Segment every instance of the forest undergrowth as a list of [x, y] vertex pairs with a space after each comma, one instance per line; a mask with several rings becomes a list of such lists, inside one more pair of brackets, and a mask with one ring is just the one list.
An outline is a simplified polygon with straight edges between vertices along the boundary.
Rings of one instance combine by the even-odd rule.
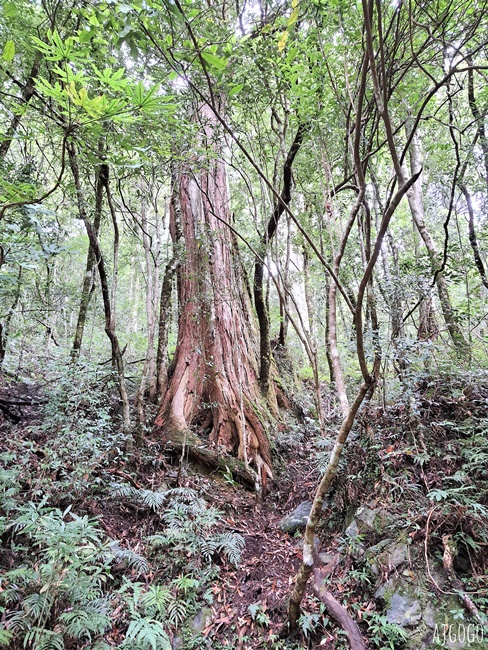
[[[301, 418], [285, 414], [273, 433], [275, 479], [263, 501], [234, 481], [231, 472], [207, 473], [168, 453], [149, 428], [137, 441], [122, 431], [116, 411], [116, 394], [106, 370], [81, 365], [69, 369], [51, 368], [42, 381], [25, 383], [4, 377], [0, 389], [0, 538], [0, 644], [9, 648], [55, 649], [162, 648], [348, 648], [346, 636], [332, 621], [310, 588], [303, 606], [299, 639], [279, 638], [293, 579], [301, 559], [300, 538], [280, 531], [278, 520], [300, 503], [312, 497], [338, 423], [336, 406], [324, 387], [330, 437], [321, 438], [304, 385]], [[367, 564], [355, 554], [353, 546], [366, 540], [346, 538], [344, 530], [358, 506], [380, 504], [405, 529], [408, 539], [427, 559], [442, 555], [444, 536], [451, 535], [458, 549], [455, 568], [472, 600], [482, 613], [488, 606], [488, 376], [466, 374], [423, 377], [386, 407], [371, 403], [363, 408], [323, 515], [318, 535], [327, 571], [327, 587], [358, 622], [370, 648], [402, 648], [404, 631], [386, 621], [373, 595], [375, 578]]]

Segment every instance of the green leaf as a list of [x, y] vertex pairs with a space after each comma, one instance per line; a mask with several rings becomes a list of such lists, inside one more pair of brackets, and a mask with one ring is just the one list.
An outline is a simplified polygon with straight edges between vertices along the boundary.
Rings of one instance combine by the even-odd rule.
[[89, 42], [94, 34], [91, 30], [84, 30], [80, 32], [79, 33], [79, 41], [81, 44]]
[[9, 645], [13, 635], [13, 632], [0, 628], [0, 645], [8, 646]]
[[227, 60], [219, 57], [215, 55], [208, 52], [202, 52], [202, 56], [206, 62], [217, 69], [222, 70], [227, 66]]
[[228, 94], [230, 98], [231, 97], [236, 95], [243, 89], [244, 85], [244, 84], [240, 84], [233, 86], [230, 90]]
[[8, 40], [5, 45], [4, 47], [3, 54], [2, 56], [4, 60], [8, 62], [12, 61], [15, 55], [15, 45], [13, 41], [12, 40]]
[[291, 15], [289, 19], [288, 20], [287, 25], [288, 27], [293, 25], [297, 22], [299, 14], [299, 9], [297, 5], [293, 10]]
[[4, 5], [3, 10], [3, 15], [8, 18], [8, 17], [12, 17], [16, 16], [18, 11], [16, 6], [15, 3], [9, 2]]

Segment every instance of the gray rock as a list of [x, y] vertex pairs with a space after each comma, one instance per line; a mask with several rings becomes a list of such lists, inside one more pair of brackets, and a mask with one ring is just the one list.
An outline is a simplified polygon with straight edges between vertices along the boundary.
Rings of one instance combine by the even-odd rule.
[[357, 523], [356, 520], [353, 520], [350, 525], [346, 528], [345, 533], [344, 531], [345, 536], [352, 538], [356, 538], [359, 534], [359, 528]]
[[381, 568], [385, 568], [388, 572], [396, 569], [407, 561], [409, 557], [409, 553], [408, 544], [401, 542], [396, 544], [392, 544], [391, 540], [386, 540], [366, 550], [366, 558], [373, 574], [377, 576]]
[[367, 506], [363, 506], [356, 511], [354, 518], [357, 522], [360, 533], [370, 532], [374, 532], [381, 534], [392, 521], [392, 516], [387, 511], [380, 507], [370, 508]]
[[435, 610], [432, 604], [428, 603], [425, 607], [422, 615], [422, 619], [426, 626], [431, 629], [434, 629], [436, 624]]
[[392, 596], [395, 591], [395, 582], [391, 577], [387, 581], [379, 586], [374, 595], [375, 600], [379, 600], [388, 603]]
[[358, 524], [354, 519], [346, 529], [344, 533], [345, 537], [349, 537], [350, 541], [348, 551], [349, 554], [356, 560], [362, 557], [365, 553], [366, 547], [362, 542], [359, 536], [360, 534]]
[[420, 601], [404, 597], [397, 593], [394, 593], [391, 599], [390, 607], [386, 612], [387, 621], [404, 627], [413, 627], [419, 622], [422, 617], [422, 614]]
[[290, 513], [281, 519], [278, 525], [281, 530], [288, 533], [293, 533], [300, 529], [305, 529], [312, 505], [312, 501], [304, 501]]
[[388, 548], [382, 553], [381, 560], [385, 559], [386, 560], [385, 564], [391, 569], [398, 567], [407, 561], [409, 556], [408, 547], [407, 543], [400, 543], [395, 545], [392, 549]]
[[392, 541], [390, 538], [386, 538], [373, 546], [369, 547], [365, 552], [366, 558], [369, 559], [378, 556], [386, 547], [392, 543]]
[[[304, 541], [303, 537], [299, 539], [295, 545], [297, 549], [303, 550], [304, 542]], [[314, 548], [317, 552], [320, 547], [320, 540], [315, 534], [314, 539]]]
[[383, 540], [377, 544], [366, 549], [365, 552], [365, 557], [368, 565], [373, 575], [377, 576], [379, 574], [380, 570], [379, 566], [380, 562], [378, 557], [387, 546], [393, 542], [388, 538]]
[[[208, 607], [204, 607], [196, 613], [194, 617], [185, 623], [185, 636], [191, 638], [198, 637], [209, 623], [212, 617], [212, 610]], [[184, 650], [185, 646], [184, 636], [179, 634], [174, 637], [172, 645], [172, 650]], [[210, 648], [209, 641], [208, 639], [207, 642], [203, 647]]]
[[318, 554], [318, 559], [321, 560], [319, 561], [325, 565], [330, 564], [335, 559], [336, 555], [337, 554], [333, 553], [322, 552]]
[[355, 515], [355, 519], [358, 523], [358, 527], [361, 529], [374, 530], [374, 526], [376, 518], [379, 512], [379, 509], [372, 509], [366, 506], [362, 506], [357, 510]]

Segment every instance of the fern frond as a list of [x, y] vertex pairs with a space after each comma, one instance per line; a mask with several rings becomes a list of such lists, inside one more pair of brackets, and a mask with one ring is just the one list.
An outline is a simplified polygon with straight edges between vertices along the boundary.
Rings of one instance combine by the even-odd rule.
[[22, 602], [22, 606], [29, 620], [34, 624], [38, 623], [40, 624], [44, 623], [47, 619], [49, 617], [53, 601], [52, 597], [49, 593], [45, 592], [43, 593], [34, 593], [24, 598]]
[[214, 538], [219, 552], [220, 552], [228, 559], [230, 563], [236, 566], [240, 563], [242, 552], [245, 546], [245, 540], [239, 533], [226, 532], [219, 535]]
[[111, 627], [111, 617], [105, 612], [100, 611], [99, 607], [95, 603], [95, 607], [77, 608], [60, 615], [59, 620], [66, 624], [65, 630], [68, 635], [80, 640], [86, 637], [91, 641], [92, 634], [97, 635], [102, 634]]
[[177, 598], [173, 596], [172, 600], [168, 604], [166, 616], [167, 623], [173, 627], [177, 627], [188, 617], [187, 604], [184, 600]]
[[126, 561], [131, 568], [136, 572], [137, 576], [148, 573], [149, 569], [149, 565], [146, 559], [141, 555], [129, 549], [123, 549], [117, 545], [113, 545], [111, 550], [114, 557], [117, 561]]
[[123, 647], [132, 650], [136, 648], [143, 650], [150, 648], [153, 650], [171, 650], [171, 644], [162, 624], [157, 620], [148, 618], [138, 617], [131, 621], [126, 632], [126, 638]]
[[65, 644], [62, 636], [56, 632], [48, 630], [38, 627], [34, 627], [28, 631], [24, 639], [24, 647], [30, 646], [29, 644], [37, 650], [64, 650]]
[[151, 585], [146, 593], [142, 597], [141, 601], [146, 615], [153, 618], [158, 616], [161, 617], [164, 615], [166, 608], [172, 597], [170, 590], [166, 587], [161, 585]]

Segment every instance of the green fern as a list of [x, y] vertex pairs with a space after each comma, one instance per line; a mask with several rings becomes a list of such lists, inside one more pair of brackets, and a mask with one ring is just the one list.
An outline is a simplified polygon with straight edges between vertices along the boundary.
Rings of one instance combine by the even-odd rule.
[[13, 636], [13, 632], [2, 627], [0, 627], [0, 645], [4, 646], [8, 646]]
[[92, 603], [88, 603], [85, 607], [73, 609], [72, 611], [61, 614], [58, 621], [65, 623], [65, 633], [70, 636], [80, 640], [86, 637], [90, 642], [93, 635], [100, 635], [110, 628], [112, 624], [111, 619], [108, 613], [108, 607], [109, 603], [105, 598]]
[[196, 590], [200, 586], [200, 582], [189, 575], [181, 575], [172, 582], [177, 591], [183, 592], [185, 595], [190, 591]]
[[167, 609], [166, 619], [168, 624], [173, 627], [178, 627], [187, 618], [189, 614], [188, 609], [188, 604], [186, 601], [179, 598], [173, 597], [169, 603]]
[[115, 560], [119, 562], [126, 561], [129, 566], [134, 570], [137, 576], [149, 573], [149, 562], [142, 556], [129, 549], [120, 548], [117, 543], [111, 543], [111, 551]]
[[131, 621], [128, 627], [125, 640], [121, 647], [130, 650], [145, 650], [150, 648], [153, 650], [171, 650], [171, 644], [167, 635], [161, 622], [151, 618], [137, 617]]
[[171, 591], [167, 587], [160, 585], [151, 585], [141, 599], [146, 615], [152, 618], [157, 618], [158, 620], [164, 617], [168, 603], [171, 601], [172, 597]]
[[24, 611], [31, 624], [35, 625], [36, 624], [43, 625], [50, 615], [53, 599], [52, 595], [47, 592], [42, 593], [34, 593], [24, 598], [22, 604]]
[[64, 641], [62, 636], [56, 632], [37, 627], [33, 627], [28, 631], [24, 638], [24, 647], [29, 647], [29, 645], [35, 650], [64, 650], [65, 646]]
[[245, 546], [245, 540], [239, 533], [226, 532], [218, 535], [213, 539], [216, 546], [216, 551], [226, 557], [230, 563], [236, 566], [240, 563], [243, 550]]
[[127, 484], [112, 483], [110, 492], [112, 497], [117, 499], [122, 498], [130, 500], [131, 502], [144, 508], [150, 509], [156, 512], [161, 510], [167, 505], [168, 501], [173, 500], [188, 501], [200, 507], [205, 505], [204, 501], [200, 499], [195, 491], [187, 488], [178, 488], [166, 490], [157, 490], [139, 489]]

